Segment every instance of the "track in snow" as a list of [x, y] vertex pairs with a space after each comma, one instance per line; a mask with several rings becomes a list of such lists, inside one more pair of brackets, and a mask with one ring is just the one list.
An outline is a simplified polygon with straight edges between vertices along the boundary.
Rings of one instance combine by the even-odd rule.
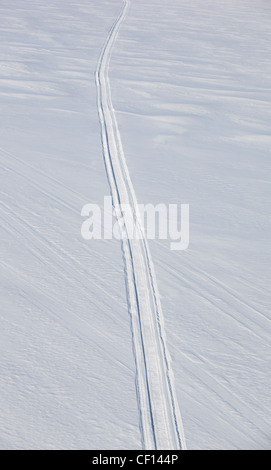
[[163, 317], [155, 275], [149, 249], [138, 213], [137, 201], [126, 164], [116, 117], [112, 104], [108, 72], [111, 52], [122, 22], [125, 18], [130, 4], [130, 0], [124, 0], [122, 11], [109, 32], [99, 59], [96, 72], [97, 98], [98, 112], [101, 125], [102, 142], [105, 165], [112, 196], [114, 208], [128, 204], [132, 209], [134, 221], [142, 239], [133, 239], [128, 237], [128, 221], [122, 208], [116, 217], [123, 220], [122, 231], [122, 247], [126, 273], [126, 282], [133, 340], [133, 344], [136, 368], [136, 378], [142, 440], [143, 449], [186, 449], [181, 417], [176, 397], [170, 357], [167, 349], [163, 324]]

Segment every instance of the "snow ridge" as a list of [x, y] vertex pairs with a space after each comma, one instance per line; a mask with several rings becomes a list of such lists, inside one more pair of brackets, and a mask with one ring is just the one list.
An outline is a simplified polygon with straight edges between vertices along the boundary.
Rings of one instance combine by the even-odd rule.
[[[110, 86], [108, 74], [111, 52], [121, 25], [127, 14], [131, 0], [124, 0], [122, 11], [110, 30], [100, 55], [96, 71], [97, 101], [98, 112], [101, 126], [101, 133], [104, 159], [106, 171], [111, 191], [114, 208], [120, 208], [116, 215], [120, 222], [122, 233], [122, 247], [126, 276], [126, 285], [131, 324], [136, 371], [136, 384], [139, 409], [142, 443], [143, 449], [186, 449], [183, 427], [175, 390], [170, 356], [167, 349], [163, 321], [163, 316], [155, 274], [148, 245], [138, 211], [137, 201], [126, 163], [115, 113], [112, 103]], [[129, 229], [127, 216], [122, 206], [128, 204], [132, 209], [134, 222], [141, 239], [129, 239]]]

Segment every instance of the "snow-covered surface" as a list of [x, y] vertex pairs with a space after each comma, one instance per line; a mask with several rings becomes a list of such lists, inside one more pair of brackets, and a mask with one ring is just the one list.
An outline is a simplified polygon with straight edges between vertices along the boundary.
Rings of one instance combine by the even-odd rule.
[[[143, 449], [178, 449], [185, 450], [186, 446], [181, 415], [179, 410], [170, 355], [168, 351], [164, 325], [163, 313], [153, 264], [147, 238], [144, 232], [143, 219], [141, 215], [126, 161], [120, 133], [112, 101], [109, 74], [109, 69], [112, 52], [119, 30], [127, 15], [130, 5], [130, 0], [124, 0], [121, 12], [108, 35], [101, 53], [96, 71], [97, 99], [98, 112], [101, 125], [102, 144], [106, 171], [121, 235], [124, 266], [126, 275], [127, 297], [127, 303], [131, 321], [131, 329], [136, 370], [136, 387]], [[131, 230], [131, 224], [133, 220], [138, 236], [134, 236]]]
[[[130, 9], [114, 46], [110, 67], [111, 92], [127, 164], [138, 201], [142, 203], [190, 203], [190, 249], [185, 252], [171, 252], [168, 241], [149, 241], [164, 315], [165, 328], [188, 449], [262, 449], [270, 447], [270, 319], [269, 315], [270, 243], [269, 199], [270, 195], [270, 83], [271, 3], [266, 0], [131, 0]], [[0, 7], [0, 52], [1, 270], [0, 389], [0, 448], [79, 448], [136, 449], [141, 447], [133, 349], [121, 247], [119, 241], [84, 241], [80, 234], [82, 206], [89, 202], [100, 204], [109, 192], [102, 152], [96, 96], [95, 71], [104, 42], [122, 7], [122, 0], [39, 0], [2, 0]]]

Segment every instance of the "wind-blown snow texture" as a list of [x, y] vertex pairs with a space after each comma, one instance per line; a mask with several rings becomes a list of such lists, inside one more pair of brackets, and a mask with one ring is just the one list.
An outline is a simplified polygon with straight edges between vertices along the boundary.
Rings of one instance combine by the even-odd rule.
[[[114, 207], [120, 207], [117, 216], [122, 233], [122, 246], [126, 277], [127, 298], [131, 320], [131, 328], [136, 370], [136, 384], [142, 441], [142, 448], [147, 449], [186, 449], [183, 426], [177, 400], [170, 355], [167, 348], [163, 315], [155, 273], [147, 240], [145, 235], [136, 197], [127, 166], [115, 112], [112, 103], [110, 83], [108, 73], [112, 51], [121, 25], [125, 19], [130, 5], [130, 0], [124, 0], [122, 10], [108, 35], [101, 53], [96, 71], [97, 103], [101, 128], [104, 160]], [[131, 208], [137, 231], [141, 234], [140, 239], [129, 236], [129, 228], [131, 220], [125, 213], [123, 208], [127, 205]]]
[[[131, 6], [114, 45], [109, 71], [113, 105], [115, 109], [127, 164], [138, 202], [189, 203], [191, 213], [190, 246], [187, 252], [170, 252], [168, 241], [149, 242], [159, 288], [178, 401], [181, 410], [188, 449], [264, 449], [270, 447], [270, 299], [268, 288], [270, 269], [269, 235], [270, 157], [270, 80], [271, 6], [269, 1], [235, 0], [131, 0]], [[0, 411], [1, 421], [0, 448], [66, 448], [115, 449], [140, 448], [141, 442], [135, 380], [136, 373], [121, 247], [118, 241], [83, 241], [80, 234], [82, 207], [87, 201], [103, 205], [103, 197], [110, 192], [103, 161], [94, 74], [103, 45], [122, 8], [121, 0], [60, 0], [36, 1], [2, 0], [0, 7], [0, 72], [1, 252]]]

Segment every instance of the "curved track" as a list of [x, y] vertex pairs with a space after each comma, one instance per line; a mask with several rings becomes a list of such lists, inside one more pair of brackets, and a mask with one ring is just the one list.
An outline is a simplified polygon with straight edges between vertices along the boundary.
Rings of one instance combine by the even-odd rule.
[[[170, 357], [167, 349], [163, 323], [163, 317], [155, 275], [150, 253], [138, 212], [137, 201], [126, 163], [115, 113], [112, 104], [110, 86], [108, 74], [111, 52], [121, 25], [126, 16], [131, 0], [124, 0], [122, 11], [110, 30], [100, 55], [96, 71], [97, 101], [101, 130], [104, 159], [107, 175], [110, 186], [114, 207], [121, 209], [116, 211], [122, 231], [122, 246], [126, 275], [126, 282], [136, 368], [136, 375], [137, 393], [139, 408], [142, 443], [144, 449], [186, 449], [181, 417], [176, 397]], [[129, 217], [122, 208], [127, 204], [132, 210], [133, 221], [140, 236], [137, 240], [129, 236]]]

